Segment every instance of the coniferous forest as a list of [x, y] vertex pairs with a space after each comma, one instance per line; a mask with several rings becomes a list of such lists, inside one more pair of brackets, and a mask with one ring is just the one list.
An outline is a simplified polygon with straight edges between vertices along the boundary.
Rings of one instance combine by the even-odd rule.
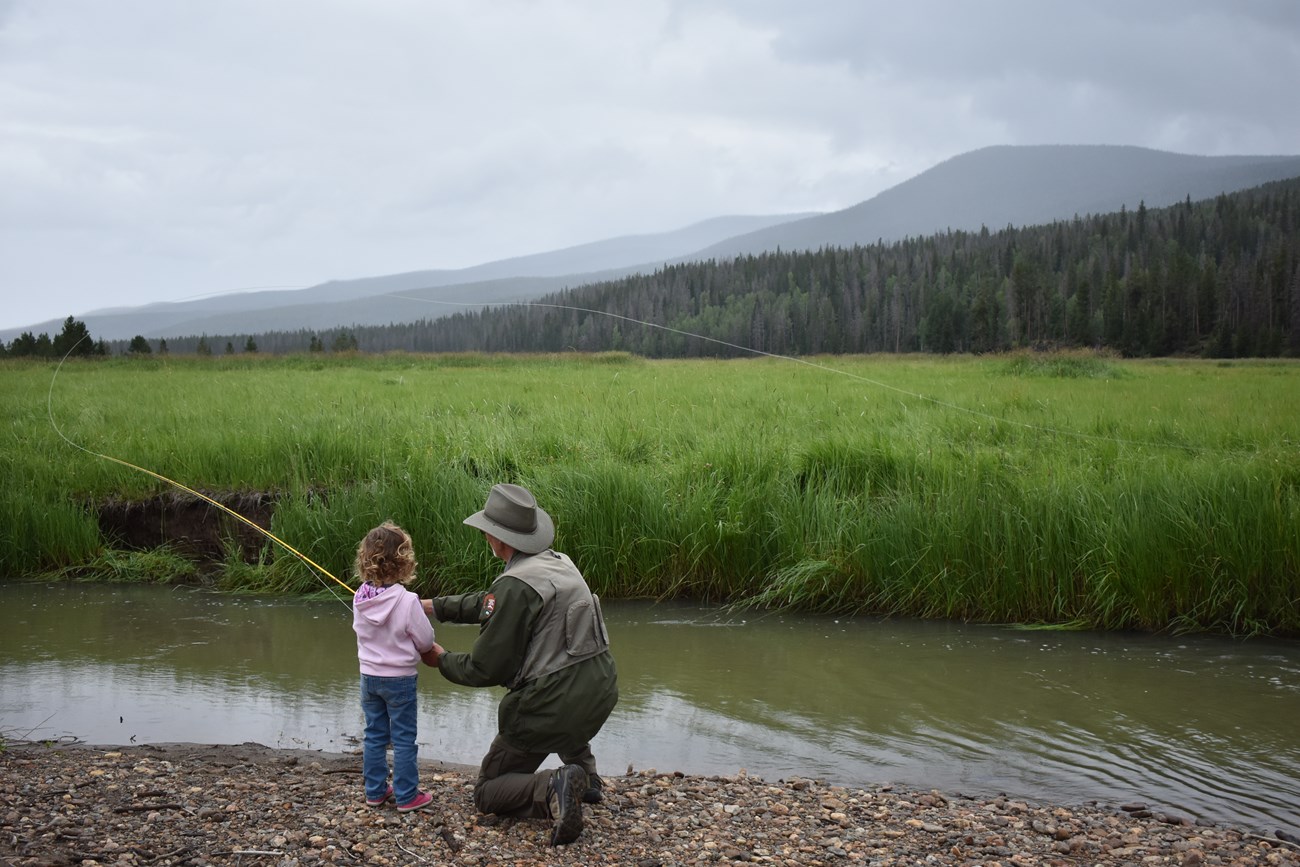
[[[1030, 228], [948, 233], [887, 244], [745, 257], [728, 262], [675, 265], [646, 276], [580, 287], [542, 300], [583, 310], [526, 304], [458, 314], [409, 330], [405, 349], [432, 351], [508, 351], [623, 350], [654, 357], [735, 355], [747, 350], [787, 355], [895, 352], [990, 352], [1025, 347], [1098, 347], [1132, 356], [1201, 355], [1220, 357], [1300, 355], [1300, 178], [1209, 201], [1084, 218]], [[378, 335], [363, 329], [358, 336], [363, 347], [378, 349]], [[704, 335], [722, 343], [699, 340], [679, 332]]]
[[[650, 274], [577, 287], [532, 301], [400, 324], [232, 335], [169, 336], [158, 346], [162, 351], [208, 354], [255, 351], [276, 354], [316, 351], [510, 352], [625, 351], [650, 357], [736, 356], [754, 352], [787, 355], [900, 352], [983, 353], [1025, 348], [1097, 348], [1135, 357], [1181, 355], [1216, 357], [1300, 356], [1300, 177], [1209, 200], [1084, 217], [1028, 228], [950, 232], [894, 242], [807, 252], [783, 252], [666, 266]], [[148, 352], [147, 340], [109, 341], [110, 353]]]

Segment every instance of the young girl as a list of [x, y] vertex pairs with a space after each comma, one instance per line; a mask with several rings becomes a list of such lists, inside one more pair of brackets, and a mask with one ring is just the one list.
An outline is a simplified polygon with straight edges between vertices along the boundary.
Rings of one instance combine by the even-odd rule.
[[[403, 587], [414, 578], [416, 564], [410, 535], [389, 520], [369, 532], [357, 548], [355, 571], [361, 584], [354, 597], [353, 612], [360, 667], [360, 699], [365, 718], [363, 769], [366, 804], [377, 807], [394, 798], [401, 813], [426, 808], [433, 798], [419, 789], [417, 758], [417, 671], [421, 656], [434, 646], [434, 631], [417, 595]], [[387, 747], [391, 743], [393, 750], [392, 785], [388, 783]]]

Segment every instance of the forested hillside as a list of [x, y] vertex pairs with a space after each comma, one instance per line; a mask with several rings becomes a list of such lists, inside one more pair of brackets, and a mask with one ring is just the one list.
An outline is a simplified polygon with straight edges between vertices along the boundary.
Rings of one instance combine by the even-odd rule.
[[521, 305], [456, 315], [413, 327], [359, 332], [361, 348], [436, 351], [540, 351], [621, 349], [652, 356], [734, 355], [742, 350], [629, 321], [639, 320], [763, 352], [790, 354], [882, 352], [987, 352], [1027, 346], [1109, 347], [1128, 355], [1198, 354], [1228, 356], [1300, 354], [1300, 194], [1300, 178], [1202, 202], [1084, 218], [1032, 228], [945, 234], [890, 244], [806, 253], [773, 253], [721, 262], [673, 266], [651, 275], [581, 287], [544, 300], [585, 310]]
[[[256, 351], [278, 353], [314, 350], [531, 352], [621, 350], [651, 356], [731, 356], [753, 351], [782, 354], [905, 352], [990, 352], [1025, 347], [1104, 347], [1132, 356], [1190, 354], [1223, 357], [1300, 355], [1300, 178], [1296, 178], [1204, 201], [1079, 218], [1030, 228], [954, 232], [884, 244], [811, 252], [773, 253], [664, 267], [656, 273], [582, 286], [540, 300], [391, 326], [212, 336], [167, 339], [171, 352]], [[127, 350], [125, 342], [109, 344], [112, 351]]]
[[[674, 266], [651, 275], [582, 287], [545, 300], [586, 310], [523, 305], [456, 315], [425, 325], [405, 348], [428, 350], [538, 351], [620, 349], [653, 356], [734, 355], [742, 350], [631, 322], [640, 320], [758, 351], [783, 354], [902, 352], [988, 352], [1028, 346], [1105, 347], [1130, 355], [1198, 354], [1228, 356], [1300, 354], [1300, 197], [1300, 178], [1206, 201], [1085, 218], [1024, 229], [950, 233], [885, 245], [737, 258], [727, 262]], [[367, 333], [360, 338], [365, 349], [381, 348]]]

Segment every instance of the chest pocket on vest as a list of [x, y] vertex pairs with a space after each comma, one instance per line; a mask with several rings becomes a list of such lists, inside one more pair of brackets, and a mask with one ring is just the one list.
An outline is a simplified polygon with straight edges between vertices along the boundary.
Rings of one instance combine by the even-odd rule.
[[605, 634], [598, 598], [593, 595], [592, 600], [583, 600], [573, 603], [567, 610], [565, 620], [565, 641], [567, 653], [572, 656], [592, 655], [608, 646], [608, 640]]

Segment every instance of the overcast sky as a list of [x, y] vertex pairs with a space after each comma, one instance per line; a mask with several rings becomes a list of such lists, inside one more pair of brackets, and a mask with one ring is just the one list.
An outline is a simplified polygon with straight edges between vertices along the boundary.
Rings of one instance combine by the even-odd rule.
[[1130, 144], [1199, 155], [1300, 153], [1300, 3], [1190, 0], [951, 2], [840, 0], [555, 0], [548, 2], [401, 0], [0, 0], [0, 327], [20, 326], [109, 306], [180, 300], [253, 287], [307, 286], [330, 279], [466, 266], [623, 235], [668, 231], [714, 216], [836, 210], [860, 202], [957, 154], [993, 144]]

